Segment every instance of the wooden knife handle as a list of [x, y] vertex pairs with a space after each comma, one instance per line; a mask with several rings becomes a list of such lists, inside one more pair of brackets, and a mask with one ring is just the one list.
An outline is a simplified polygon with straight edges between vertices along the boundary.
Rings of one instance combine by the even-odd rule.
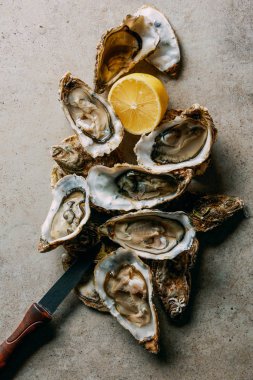
[[3, 342], [0, 346], [0, 368], [5, 367], [9, 358], [12, 354], [16, 348], [22, 341], [29, 334], [43, 324], [50, 321], [52, 317], [49, 312], [48, 312], [35, 302], [30, 307], [26, 313], [22, 321], [12, 335]]

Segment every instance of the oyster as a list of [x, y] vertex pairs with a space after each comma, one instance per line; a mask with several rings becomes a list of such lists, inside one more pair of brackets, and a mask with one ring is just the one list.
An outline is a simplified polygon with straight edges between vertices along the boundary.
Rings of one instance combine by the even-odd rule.
[[59, 91], [61, 103], [66, 116], [71, 126], [78, 136], [84, 150], [94, 158], [98, 156], [102, 156], [109, 153], [118, 147], [123, 137], [123, 127], [120, 121], [116, 116], [112, 108], [106, 100], [94, 92], [83, 82], [79, 79], [73, 77], [69, 72], [61, 79]]
[[84, 169], [85, 167], [86, 161], [94, 161], [91, 156], [86, 153], [81, 144], [77, 136], [76, 135], [72, 135], [63, 140], [60, 144], [52, 146], [51, 151], [51, 156], [66, 174], [83, 174]]
[[117, 318], [118, 322], [132, 334], [140, 343], [144, 344], [145, 348], [151, 352], [158, 353], [158, 322], [155, 308], [152, 302], [152, 275], [150, 269], [130, 250], [119, 248], [119, 249], [100, 261], [95, 268], [94, 272], [96, 289], [100, 297], [113, 316]]
[[164, 173], [183, 168], [193, 168], [196, 172], [203, 163], [209, 158], [210, 152], [216, 136], [216, 130], [207, 109], [195, 103], [191, 108], [187, 109], [173, 119], [168, 120], [164, 119], [158, 127], [154, 131], [147, 135], [143, 135], [134, 148], [139, 165], [155, 173]]
[[206, 194], [186, 191], [182, 196], [174, 201], [173, 204], [165, 203], [162, 206], [163, 211], [174, 211], [180, 209], [187, 213], [195, 230], [199, 232], [206, 232], [220, 225], [236, 213], [244, 208], [244, 202], [239, 197], [217, 194]]
[[141, 15], [150, 20], [153, 26], [159, 35], [160, 39], [155, 51], [150, 54], [146, 59], [150, 63], [154, 66], [161, 71], [169, 73], [172, 76], [176, 76], [179, 68], [180, 56], [180, 50], [177, 38], [176, 39], [175, 33], [166, 17], [159, 11], [155, 8], [148, 5], [144, 5], [137, 11], [135, 15], [137, 16]]
[[[88, 174], [89, 169], [95, 165], [103, 164], [110, 167], [117, 163], [121, 161], [120, 155], [118, 154], [117, 150], [113, 151], [110, 155], [105, 155], [101, 157], [92, 158], [89, 154], [86, 153], [81, 144], [77, 136], [73, 135], [63, 140], [61, 144], [55, 145], [51, 148], [51, 153], [52, 157], [58, 165], [53, 168], [51, 176], [51, 183], [54, 184], [57, 178], [69, 174], [77, 174], [86, 177]], [[61, 170], [58, 169], [60, 166]]]
[[83, 227], [88, 220], [90, 215], [89, 198], [89, 189], [84, 178], [74, 175], [68, 175], [61, 179], [57, 184], [53, 190], [53, 201], [45, 221], [42, 226], [40, 242], [38, 248], [40, 252], [45, 252], [51, 250], [67, 241], [73, 238], [80, 233]]
[[191, 287], [191, 270], [195, 262], [198, 249], [198, 240], [195, 238], [193, 243], [190, 249], [182, 253], [172, 260], [166, 260], [155, 263], [155, 273], [154, 277], [157, 291], [166, 310], [170, 318], [177, 318], [184, 312], [189, 302]]
[[191, 179], [192, 173], [191, 169], [182, 170], [164, 175], [157, 175], [150, 173], [143, 169], [135, 165], [121, 164], [110, 168], [103, 166], [95, 166], [90, 170], [87, 178], [87, 182], [90, 189], [92, 203], [97, 206], [107, 210], [117, 210], [128, 211], [134, 209], [138, 209], [153, 207], [164, 202], [169, 201], [177, 197], [185, 190]]
[[119, 77], [128, 72], [140, 61], [147, 57], [156, 47], [159, 41], [159, 36], [149, 19], [143, 16], [134, 16], [128, 15], [120, 26], [112, 29], [103, 35], [97, 49], [97, 53], [95, 71], [95, 91], [99, 93], [103, 92], [105, 88], [113, 84]]
[[206, 232], [222, 224], [225, 220], [234, 215], [238, 211], [244, 208], [244, 202], [240, 198], [224, 195], [204, 195], [199, 198], [194, 205], [193, 209], [190, 214], [191, 219], [193, 224], [196, 231]]
[[186, 214], [180, 211], [172, 213], [168, 212], [164, 212], [157, 210], [142, 210], [136, 212], [130, 213], [120, 216], [113, 217], [103, 224], [99, 229], [100, 233], [105, 235], [115, 242], [125, 248], [133, 250], [138, 256], [149, 259], [161, 260], [172, 259], [182, 252], [191, 248], [195, 235], [195, 231], [191, 225], [190, 220]]

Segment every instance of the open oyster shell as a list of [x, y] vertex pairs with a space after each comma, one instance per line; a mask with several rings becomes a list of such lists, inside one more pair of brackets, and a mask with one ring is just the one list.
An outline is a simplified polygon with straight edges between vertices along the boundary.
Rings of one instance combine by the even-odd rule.
[[194, 265], [196, 258], [199, 244], [197, 239], [195, 238], [190, 249], [183, 252], [172, 260], [166, 260], [154, 263], [155, 267], [155, 273], [154, 278], [157, 291], [164, 306], [170, 318], [178, 318], [185, 310], [189, 302], [191, 287], [191, 270]]
[[156, 311], [152, 301], [153, 288], [152, 287], [152, 275], [149, 267], [145, 264], [130, 250], [120, 248], [102, 260], [98, 262], [94, 272], [95, 278], [95, 287], [100, 297], [111, 313], [125, 329], [129, 330], [132, 335], [152, 353], [158, 353], [158, 321]]
[[121, 162], [121, 158], [116, 148], [110, 155], [105, 155], [101, 157], [92, 158], [83, 148], [77, 136], [78, 135], [72, 135], [63, 140], [61, 144], [55, 145], [51, 148], [51, 152], [52, 158], [56, 161], [57, 165], [54, 166], [51, 173], [51, 186], [54, 187], [57, 181], [61, 178], [68, 174], [77, 174], [86, 177], [91, 167], [102, 164], [110, 167], [117, 163]]
[[213, 121], [206, 108], [195, 103], [191, 108], [187, 109], [173, 119], [164, 119], [158, 127], [154, 131], [147, 135], [143, 135], [137, 143], [134, 149], [137, 157], [138, 164], [154, 173], [165, 173], [184, 168], [192, 168], [200, 174], [200, 166], [209, 158], [212, 146], [215, 140], [217, 131], [214, 126]]
[[181, 170], [164, 175], [155, 175], [135, 165], [121, 164], [110, 168], [103, 166], [95, 166], [90, 170], [87, 178], [87, 182], [90, 189], [92, 203], [97, 206], [106, 210], [114, 210], [127, 211], [135, 209], [150, 208], [162, 203], [169, 201], [179, 196], [186, 188], [192, 177], [192, 169]]
[[99, 93], [103, 92], [105, 88], [113, 84], [119, 77], [128, 72], [140, 61], [147, 57], [156, 47], [159, 41], [159, 36], [149, 19], [141, 15], [139, 16], [134, 16], [128, 15], [120, 26], [107, 31], [102, 37], [100, 42], [97, 47], [97, 51], [95, 71], [95, 91]]
[[38, 248], [40, 252], [45, 252], [53, 249], [62, 244], [68, 240], [72, 239], [80, 233], [83, 227], [88, 220], [90, 215], [89, 198], [89, 189], [84, 178], [76, 175], [68, 175], [60, 180], [52, 191], [53, 195], [53, 200], [50, 209], [41, 229], [41, 236], [39, 246]]
[[120, 121], [116, 116], [112, 108], [106, 100], [91, 90], [88, 85], [79, 79], [72, 77], [71, 73], [66, 73], [60, 82], [59, 90], [60, 100], [65, 114], [71, 126], [78, 136], [83, 148], [94, 158], [98, 156], [102, 156], [109, 153], [118, 147], [123, 137], [124, 130]]
[[105, 235], [118, 244], [127, 249], [131, 249], [140, 257], [149, 259], [158, 260], [172, 259], [182, 252], [191, 248], [195, 235], [195, 231], [192, 226], [189, 217], [185, 213], [180, 211], [172, 213], [168, 212], [163, 212], [159, 210], [142, 210], [136, 212], [114, 217], [105, 222], [99, 229], [100, 233]]
[[161, 71], [169, 73], [172, 76], [176, 76], [179, 68], [180, 56], [180, 50], [177, 38], [174, 31], [166, 17], [159, 11], [156, 8], [149, 5], [144, 5], [134, 14], [137, 16], [141, 15], [150, 20], [155, 29], [159, 35], [159, 42], [154, 52], [153, 52], [145, 59], [154, 66]]

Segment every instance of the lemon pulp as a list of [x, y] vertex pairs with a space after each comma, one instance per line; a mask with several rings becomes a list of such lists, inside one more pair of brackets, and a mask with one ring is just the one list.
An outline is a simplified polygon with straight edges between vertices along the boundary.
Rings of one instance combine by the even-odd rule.
[[126, 76], [118, 80], [112, 87], [108, 95], [108, 99], [117, 115], [121, 121], [125, 129], [130, 133], [138, 135], [152, 131], [159, 123], [164, 115], [168, 105], [169, 97], [165, 88], [162, 82], [152, 75], [140, 73], [135, 73]]

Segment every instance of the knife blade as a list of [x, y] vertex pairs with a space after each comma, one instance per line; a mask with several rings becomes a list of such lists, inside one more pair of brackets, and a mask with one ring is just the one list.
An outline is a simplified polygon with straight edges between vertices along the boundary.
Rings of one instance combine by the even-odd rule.
[[79, 257], [66, 272], [62, 275], [42, 298], [38, 303], [33, 303], [27, 311], [23, 319], [12, 335], [7, 338], [0, 346], [0, 368], [4, 368], [13, 353], [27, 335], [28, 335], [36, 329], [51, 320], [53, 314], [61, 303], [82, 278], [85, 273], [91, 269], [94, 264], [93, 260], [98, 249], [98, 247], [93, 247], [91, 253], [84, 256]]

